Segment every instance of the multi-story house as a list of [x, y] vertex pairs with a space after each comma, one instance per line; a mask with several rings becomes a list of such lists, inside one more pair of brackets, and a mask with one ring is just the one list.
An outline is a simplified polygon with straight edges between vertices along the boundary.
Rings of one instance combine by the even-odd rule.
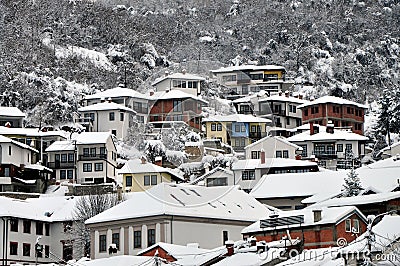
[[331, 120], [335, 127], [339, 127], [350, 128], [355, 133], [363, 135], [364, 129], [364, 116], [367, 106], [355, 102], [332, 96], [324, 96], [322, 97], [299, 106], [298, 107], [302, 112], [302, 123], [305, 124], [310, 122], [326, 126]]
[[[0, 197], [0, 226], [1, 230], [0, 239], [0, 259], [1, 265], [27, 264], [32, 265], [36, 263], [63, 263], [74, 258], [79, 259], [83, 255], [81, 251], [74, 249], [72, 244], [77, 236], [73, 234], [73, 229], [75, 225], [72, 216], [78, 197], [44, 197], [23, 199], [16, 199], [4, 197]], [[36, 244], [39, 246], [40, 250], [36, 250]]]
[[23, 119], [25, 118], [25, 114], [16, 107], [0, 107], [0, 126], [17, 127], [23, 127]]
[[0, 191], [7, 191], [12, 192], [16, 191], [23, 192], [30, 192], [43, 193], [46, 188], [48, 178], [47, 174], [51, 172], [51, 170], [39, 164], [37, 166], [36, 162], [38, 151], [30, 146], [0, 135]]
[[301, 147], [286, 140], [285, 138], [273, 136], [267, 136], [245, 147], [245, 159], [260, 159], [261, 153], [263, 151], [266, 158], [285, 158], [294, 159], [299, 158], [299, 154], [303, 153]]
[[232, 146], [235, 151], [244, 151], [244, 147], [266, 136], [267, 136], [267, 126], [270, 125], [271, 120], [250, 115], [237, 114], [223, 116], [219, 115], [213, 116], [203, 119], [206, 127], [206, 137], [209, 139], [219, 139], [223, 142]]
[[83, 118], [84, 125], [86, 125], [86, 131], [101, 132], [111, 131], [118, 139], [122, 139], [128, 135], [128, 129], [132, 124], [136, 116], [136, 112], [132, 109], [123, 105], [115, 103], [110, 101], [107, 101], [86, 106], [78, 109], [81, 118], [78, 119], [78, 123]]
[[227, 92], [225, 96], [230, 99], [236, 99], [242, 96], [247, 96], [250, 92], [254, 93], [263, 90], [268, 94], [272, 92], [285, 91], [289, 89], [293, 85], [292, 81], [287, 80], [286, 75], [286, 70], [283, 66], [267, 65], [260, 66], [252, 65], [242, 65], [240, 66], [233, 66], [222, 68], [215, 70], [211, 70], [211, 73], [216, 76], [217, 82], [227, 88]]
[[176, 122], [185, 123], [192, 128], [201, 131], [201, 119], [202, 107], [208, 104], [206, 101], [197, 96], [178, 90], [168, 91], [156, 92], [151, 94], [151, 101], [149, 121], [156, 127], [162, 127], [166, 124]]
[[311, 129], [295, 135], [291, 137], [287, 138], [288, 141], [302, 147], [302, 159], [310, 160], [311, 159], [317, 159], [320, 166], [333, 170], [340, 169], [348, 169], [355, 166], [359, 166], [360, 160], [365, 154], [365, 144], [368, 139], [367, 137], [351, 132], [349, 129], [335, 129], [332, 123], [325, 126], [311, 123], [309, 125]]
[[143, 191], [149, 189], [154, 186], [160, 183], [165, 182], [169, 183], [174, 182], [176, 183], [184, 181], [183, 177], [167, 168], [154, 164], [147, 162], [145, 158], [137, 159], [130, 160], [117, 172], [123, 175], [123, 191], [129, 191], [134, 192]]
[[49, 159], [48, 166], [54, 170], [53, 178], [57, 181], [67, 180], [71, 182], [82, 184], [95, 184], [110, 183], [115, 179], [116, 173], [116, 147], [111, 132], [83, 132], [70, 141], [56, 142], [51, 145], [47, 150]]
[[[120, 104], [134, 110], [136, 113], [137, 121], [142, 122], [147, 122], [149, 110], [148, 107], [149, 102], [148, 101], [149, 96], [141, 93], [134, 90], [130, 89], [120, 86], [110, 89], [94, 94], [85, 96], [82, 102], [83, 106], [86, 106], [96, 104], [108, 99], [115, 103]], [[84, 122], [84, 119], [80, 121]]]
[[187, 73], [184, 69], [181, 73], [174, 73], [170, 74], [166, 71], [164, 77], [157, 78], [152, 84], [156, 92], [175, 90], [179, 90], [193, 95], [195, 96], [200, 95], [201, 82], [206, 80], [203, 77], [192, 74]]

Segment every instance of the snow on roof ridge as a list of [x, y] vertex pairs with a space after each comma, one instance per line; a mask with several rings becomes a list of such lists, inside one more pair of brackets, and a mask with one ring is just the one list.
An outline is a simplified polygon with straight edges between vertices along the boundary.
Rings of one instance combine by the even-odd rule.
[[219, 73], [235, 71], [246, 70], [254, 70], [252, 71], [261, 70], [277, 70], [277, 69], [281, 70], [285, 70], [285, 67], [277, 65], [260, 65], [247, 64], [243, 65], [235, 66], [222, 67], [218, 69], [214, 70], [209, 70], [213, 73]]
[[112, 97], [110, 98], [125, 97], [131, 97], [135, 98], [148, 99], [147, 95], [131, 89], [124, 87], [113, 87], [115, 88], [108, 89], [94, 94], [88, 95], [86, 95], [84, 99], [88, 100], [89, 99], [96, 99], [107, 98]]
[[20, 117], [24, 117], [26, 116], [24, 112], [21, 111], [18, 107], [14, 107], [0, 106], [0, 116]]
[[282, 142], [291, 146], [298, 149], [302, 149], [301, 147], [295, 144], [290, 142], [285, 138], [278, 136], [266, 136], [248, 145], [244, 148], [245, 150], [250, 148], [270, 138], [272, 138]]
[[313, 105], [323, 103], [331, 103], [343, 105], [353, 105], [362, 108], [367, 109], [368, 107], [369, 106], [352, 101], [339, 97], [326, 95], [312, 101], [310, 101], [307, 103], [298, 106], [298, 108], [302, 108]]
[[163, 81], [167, 79], [180, 79], [193, 80], [197, 80], [202, 81], [206, 79], [198, 75], [190, 73], [186, 73], [176, 72], [175, 73], [171, 73], [167, 76], [163, 76], [155, 79], [151, 84], [153, 86], [154, 86]]
[[100, 110], [123, 110], [128, 111], [134, 113], [136, 113], [137, 112], [132, 109], [123, 105], [112, 102], [106, 102], [108, 101], [105, 102], [97, 103], [90, 105], [78, 108], [79, 113], [80, 112]]

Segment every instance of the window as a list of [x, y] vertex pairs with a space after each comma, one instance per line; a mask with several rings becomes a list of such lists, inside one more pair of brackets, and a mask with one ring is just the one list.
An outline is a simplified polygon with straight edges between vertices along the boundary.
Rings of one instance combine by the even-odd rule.
[[61, 162], [66, 163], [67, 161], [67, 154], [61, 154]]
[[148, 229], [148, 246], [154, 245], [156, 243], [155, 240], [155, 229]]
[[222, 76], [222, 81], [225, 82], [236, 81], [236, 75], [226, 75]]
[[15, 218], [11, 219], [10, 220], [10, 231], [14, 232], [18, 232], [18, 226], [19, 224], [18, 219], [13, 219]]
[[352, 151], [352, 144], [346, 144], [346, 151]]
[[43, 235], [43, 222], [36, 221], [36, 235]]
[[345, 222], [345, 231], [347, 232], [351, 232], [351, 219], [346, 219]]
[[187, 82], [188, 88], [197, 88], [197, 86], [198, 82], [196, 81], [189, 81]]
[[120, 241], [120, 234], [118, 233], [113, 233], [112, 236], [112, 243], [116, 245], [116, 246], [119, 251]]
[[117, 134], [117, 130], [111, 130], [112, 133], [115, 137]]
[[115, 119], [115, 113], [114, 112], [110, 112], [109, 115], [109, 121], [114, 121]]
[[178, 80], [173, 80], [173, 87], [182, 88], [186, 88], [186, 81]]
[[252, 151], [251, 154], [251, 159], [259, 159], [260, 152], [258, 151]]
[[68, 156], [68, 162], [74, 162], [74, 154], [73, 153], [69, 153]]
[[45, 258], [49, 258], [50, 253], [50, 249], [49, 245], [45, 245]]
[[149, 175], [145, 175], [144, 178], [144, 184], [145, 186], [149, 186], [150, 184], [150, 176]]
[[289, 112], [296, 113], [296, 106], [294, 105], [289, 105]]
[[134, 248], [141, 248], [141, 231], [134, 231]]
[[10, 255], [18, 255], [18, 243], [16, 242], [10, 242]]
[[248, 94], [249, 90], [247, 85], [243, 85], [242, 88], [242, 94], [244, 95]]
[[250, 132], [255, 133], [253, 132], [257, 132], [257, 127], [254, 125], [253, 124], [250, 128]]
[[103, 171], [103, 163], [95, 163], [95, 171]]
[[31, 232], [31, 221], [29, 220], [24, 220], [23, 223], [23, 233], [25, 233], [30, 234]]
[[303, 149], [301, 155], [303, 157], [307, 157], [307, 145], [305, 144], [301, 145], [298, 145]]
[[120, 121], [124, 121], [124, 113], [120, 113]]
[[89, 155], [89, 148], [83, 148], [83, 155], [84, 157], [88, 157]]
[[106, 240], [106, 235], [99, 235], [99, 252], [103, 252], [107, 251]]
[[157, 175], [151, 175], [151, 185], [157, 185]]
[[282, 158], [282, 151], [276, 151], [276, 158]]
[[73, 170], [67, 170], [67, 179], [73, 179]]
[[284, 150], [283, 153], [283, 158], [289, 158], [288, 150]]
[[217, 124], [213, 123], [211, 125], [211, 131], [216, 131], [216, 125]]
[[83, 172], [92, 172], [92, 163], [83, 163]]
[[96, 157], [96, 148], [90, 148], [90, 156], [92, 157]]
[[315, 114], [319, 113], [319, 107], [317, 106], [313, 106], [315, 107], [311, 107], [311, 114]]
[[240, 132], [240, 127], [241, 129], [240, 125], [235, 125], [235, 132]]
[[46, 236], [50, 236], [50, 224], [46, 223], [45, 226], [45, 234]]
[[308, 109], [305, 109], [304, 112], [304, 116], [308, 116]]
[[241, 132], [246, 132], [246, 128], [245, 125], [241, 125]]
[[5, 177], [9, 177], [10, 175], [10, 168], [9, 167], [5, 167], [4, 170], [4, 175]]
[[106, 151], [105, 147], [100, 147], [100, 154], [102, 155], [106, 154]]
[[247, 146], [246, 145], [246, 141], [243, 137], [241, 140], [241, 147]]
[[9, 156], [13, 155], [12, 154], [12, 147], [10, 145], [8, 150], [9, 152]]
[[337, 144], [337, 152], [343, 152], [343, 144]]
[[36, 256], [42, 258], [43, 254], [42, 250], [43, 252], [43, 245], [39, 245], [39, 247], [36, 251]]
[[290, 118], [288, 117], [286, 117], [286, 124], [289, 125], [290, 125]]
[[66, 179], [66, 170], [60, 170], [60, 178], [61, 180]]
[[223, 231], [223, 245], [225, 245], [225, 242], [228, 241], [228, 231]]
[[359, 220], [357, 219], [353, 219], [353, 224], [352, 233], [359, 233]]
[[72, 230], [72, 221], [66, 221], [64, 222], [63, 223], [63, 228], [64, 232], [66, 232]]
[[255, 171], [243, 171], [242, 174], [242, 180], [255, 180]]
[[181, 112], [182, 110], [182, 101], [180, 100], [174, 100], [173, 103], [173, 111], [176, 112]]
[[23, 243], [23, 256], [30, 256], [31, 246], [29, 243]]
[[126, 176], [126, 187], [131, 187], [132, 185], [132, 176]]
[[222, 131], [222, 125], [223, 124], [219, 123], [217, 125], [217, 131]]

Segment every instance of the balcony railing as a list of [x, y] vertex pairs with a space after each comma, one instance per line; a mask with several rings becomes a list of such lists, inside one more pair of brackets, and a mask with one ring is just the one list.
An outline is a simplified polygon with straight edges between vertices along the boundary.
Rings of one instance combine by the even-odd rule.
[[268, 135], [267, 134], [266, 132], [249, 132], [249, 137], [255, 139], [260, 139]]
[[51, 168], [52, 169], [63, 169], [74, 168], [75, 164], [74, 162], [63, 162], [57, 161], [55, 162], [49, 162], [47, 163], [47, 167]]
[[280, 115], [285, 116], [286, 115], [286, 111], [284, 110], [272, 110], [272, 113], [276, 115]]
[[91, 123], [94, 121], [89, 117], [80, 117], [82, 118], [77, 118], [75, 119], [75, 123]]
[[316, 158], [321, 159], [337, 159], [337, 155], [336, 151], [315, 151], [315, 149], [312, 153]]
[[247, 78], [243, 79], [239, 79], [237, 80], [237, 84], [246, 84], [251, 82], [251, 79], [250, 78]]
[[96, 160], [100, 160], [107, 159], [107, 154], [82, 154], [84, 155], [79, 155], [79, 160], [81, 161]]

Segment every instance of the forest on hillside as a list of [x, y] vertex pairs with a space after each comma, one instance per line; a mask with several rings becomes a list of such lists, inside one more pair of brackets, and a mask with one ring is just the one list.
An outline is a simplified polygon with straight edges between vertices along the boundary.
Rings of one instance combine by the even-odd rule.
[[284, 65], [298, 86], [313, 83], [316, 95], [333, 94], [361, 102], [378, 100], [383, 94], [384, 89], [399, 88], [400, 22], [400, 0], [240, 0], [229, 1], [207, 0], [151, 0], [147, 1], [133, 0], [5, 0], [0, 2], [0, 104], [19, 107], [28, 114], [27, 124], [37, 125], [39, 120], [49, 124], [70, 121], [83, 95], [114, 87], [120, 83], [125, 83], [127, 87], [144, 92], [148, 90], [152, 81], [166, 70], [179, 71], [184, 69], [207, 76], [210, 69], [230, 64], [247, 63]]

